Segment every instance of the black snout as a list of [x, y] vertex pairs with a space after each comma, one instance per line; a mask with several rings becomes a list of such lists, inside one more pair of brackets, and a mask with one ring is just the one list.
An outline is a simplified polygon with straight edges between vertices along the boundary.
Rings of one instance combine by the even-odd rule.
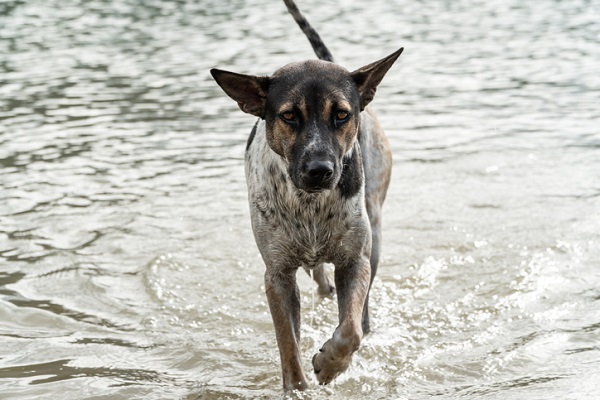
[[312, 160], [305, 163], [299, 175], [300, 179], [297, 184], [298, 187], [308, 192], [319, 192], [326, 189], [331, 189], [334, 184], [335, 166], [333, 162], [328, 160]]
[[328, 180], [333, 175], [334, 169], [334, 164], [330, 161], [322, 161], [310, 161], [307, 165], [306, 172], [309, 178], [314, 181], [319, 182], [323, 182]]

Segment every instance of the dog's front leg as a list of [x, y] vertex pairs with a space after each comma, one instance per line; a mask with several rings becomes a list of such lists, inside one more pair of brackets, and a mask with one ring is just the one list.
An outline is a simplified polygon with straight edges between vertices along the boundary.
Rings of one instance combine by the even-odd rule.
[[348, 261], [340, 266], [336, 265], [335, 274], [336, 289], [338, 294], [339, 324], [333, 335], [313, 358], [313, 367], [318, 380], [322, 385], [330, 382], [338, 375], [346, 370], [351, 363], [352, 355], [359, 347], [363, 334], [361, 323], [364, 303], [368, 292], [370, 277], [370, 265], [368, 257], [363, 256], [357, 261]]
[[299, 291], [296, 281], [296, 269], [282, 271], [268, 266], [265, 275], [265, 289], [275, 329], [277, 341], [280, 353], [282, 372], [283, 386], [285, 390], [304, 390], [308, 387], [301, 363], [300, 345], [300, 300]]

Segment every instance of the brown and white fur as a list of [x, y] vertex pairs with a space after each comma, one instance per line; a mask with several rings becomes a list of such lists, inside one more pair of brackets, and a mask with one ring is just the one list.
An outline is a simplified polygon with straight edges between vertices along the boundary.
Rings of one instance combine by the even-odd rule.
[[[318, 382], [325, 385], [349, 367], [353, 353], [359, 348], [363, 335], [369, 331], [368, 295], [378, 264], [381, 245], [381, 209], [389, 184], [392, 161], [390, 146], [376, 117], [367, 105], [372, 101], [378, 84], [404, 49], [400, 49], [387, 57], [351, 72], [336, 64], [318, 35], [299, 12], [292, 0], [284, 0], [290, 12], [307, 36], [320, 59], [293, 63], [280, 68], [271, 76], [244, 75], [215, 69], [211, 70], [214, 79], [242, 110], [259, 118], [249, 138], [245, 156], [245, 165], [252, 226], [256, 242], [266, 266], [265, 287], [280, 353], [284, 389], [307, 389], [300, 351], [300, 299], [296, 278], [297, 268], [312, 269], [321, 294], [338, 294], [339, 324], [332, 336], [311, 360]], [[322, 269], [325, 262], [335, 264], [334, 282]]]

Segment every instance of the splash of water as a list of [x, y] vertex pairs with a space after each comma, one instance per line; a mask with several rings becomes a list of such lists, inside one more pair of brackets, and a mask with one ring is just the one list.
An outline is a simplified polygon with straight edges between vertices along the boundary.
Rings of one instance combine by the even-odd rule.
[[311, 311], [310, 316], [311, 316], [310, 320], [310, 324], [311, 330], [314, 329], [314, 325], [315, 305], [315, 295], [314, 274], [314, 270], [310, 268], [310, 276], [313, 283], [311, 286]]

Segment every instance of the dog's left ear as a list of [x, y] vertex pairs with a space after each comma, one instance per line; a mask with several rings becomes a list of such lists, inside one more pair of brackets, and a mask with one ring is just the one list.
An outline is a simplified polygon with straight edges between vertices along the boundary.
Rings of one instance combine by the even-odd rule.
[[256, 76], [239, 74], [222, 70], [215, 69], [211, 69], [211, 74], [218, 84], [224, 91], [227, 95], [237, 102], [240, 109], [245, 112], [264, 119], [266, 108], [266, 99], [268, 91], [268, 77], [260, 77]]
[[373, 100], [377, 87], [380, 83], [385, 75], [403, 51], [405, 49], [401, 48], [400, 49], [388, 56], [380, 60], [365, 66], [351, 73], [351, 76], [357, 86], [361, 100], [361, 111]]

